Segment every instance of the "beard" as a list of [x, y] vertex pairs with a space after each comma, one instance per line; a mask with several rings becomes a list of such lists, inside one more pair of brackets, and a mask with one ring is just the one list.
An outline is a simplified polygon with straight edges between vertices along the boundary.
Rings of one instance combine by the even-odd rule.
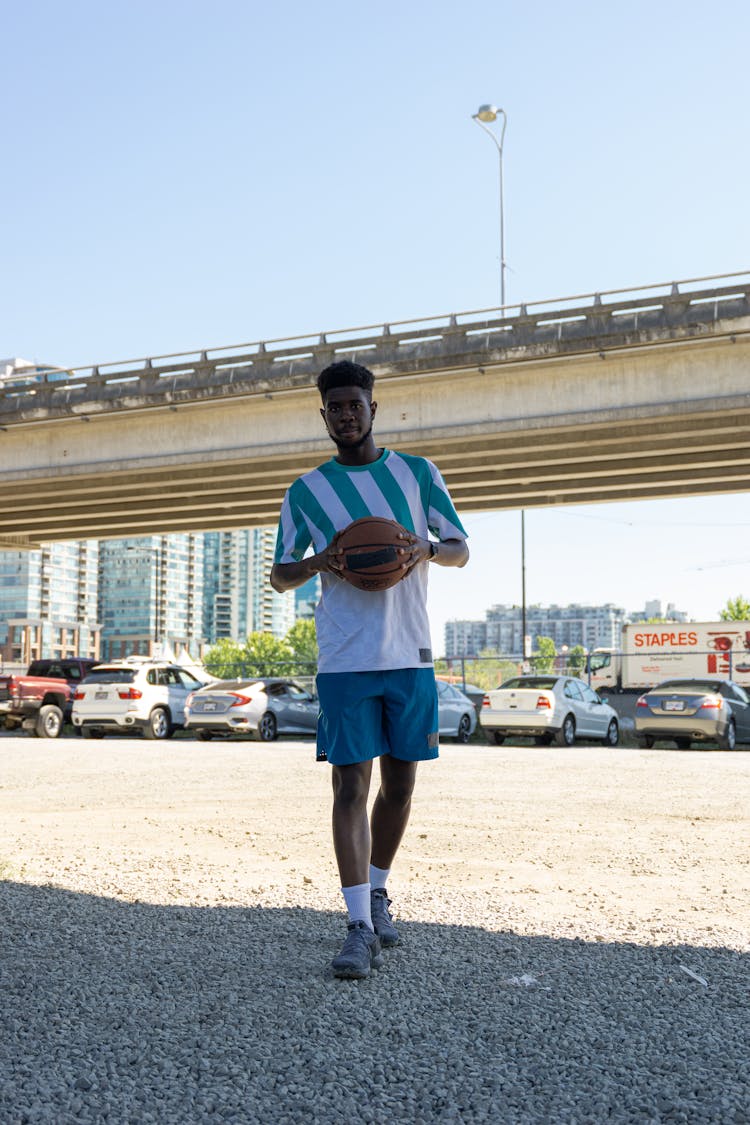
[[360, 448], [371, 436], [373, 427], [371, 425], [368, 430], [355, 441], [346, 441], [339, 437], [328, 431], [329, 436], [339, 450], [350, 450]]

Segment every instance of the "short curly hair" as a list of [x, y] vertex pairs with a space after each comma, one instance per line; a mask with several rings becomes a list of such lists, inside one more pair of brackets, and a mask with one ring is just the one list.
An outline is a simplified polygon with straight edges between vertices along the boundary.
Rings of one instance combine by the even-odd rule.
[[352, 386], [360, 387], [371, 395], [374, 384], [374, 374], [364, 366], [348, 360], [341, 360], [330, 365], [320, 372], [317, 379], [317, 386], [324, 403], [328, 392], [332, 388]]

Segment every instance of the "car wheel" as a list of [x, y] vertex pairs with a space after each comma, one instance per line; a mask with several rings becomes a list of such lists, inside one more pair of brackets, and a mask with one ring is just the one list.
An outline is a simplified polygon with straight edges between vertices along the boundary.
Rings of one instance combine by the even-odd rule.
[[200, 729], [198, 732], [198, 739], [202, 741], [209, 741], [213, 739], [214, 735], [213, 731], [204, 729]]
[[688, 738], [676, 738], [675, 741], [678, 749], [683, 750], [687, 750], [691, 748], [691, 740]]
[[161, 707], [155, 707], [151, 712], [143, 732], [145, 738], [161, 740], [168, 738], [171, 733], [170, 717], [166, 709]]
[[727, 724], [724, 734], [717, 740], [720, 747], [727, 750], [734, 750], [736, 747], [736, 729], [733, 717]]
[[493, 734], [493, 740], [496, 745], [502, 745], [505, 741], [506, 735], [500, 732], [496, 731]]
[[460, 743], [465, 744], [469, 742], [471, 734], [471, 720], [469, 714], [464, 714], [461, 718], [458, 726], [457, 737], [457, 741]]
[[604, 746], [616, 747], [619, 742], [619, 727], [616, 719], [612, 719], [609, 724], [606, 735], [603, 741]]
[[638, 741], [640, 748], [645, 748], [649, 749], [653, 748], [655, 740], [654, 736], [648, 735], [642, 735], [638, 737]]
[[275, 740], [277, 736], [277, 723], [274, 714], [268, 711], [263, 714], [259, 723], [258, 731], [260, 739], [267, 742]]
[[573, 714], [567, 714], [561, 727], [557, 734], [556, 738], [558, 745], [572, 747], [575, 741], [576, 729], [575, 720]]
[[59, 707], [55, 705], [44, 705], [40, 709], [37, 715], [35, 724], [34, 733], [39, 737], [56, 738], [60, 735], [63, 725], [63, 714]]

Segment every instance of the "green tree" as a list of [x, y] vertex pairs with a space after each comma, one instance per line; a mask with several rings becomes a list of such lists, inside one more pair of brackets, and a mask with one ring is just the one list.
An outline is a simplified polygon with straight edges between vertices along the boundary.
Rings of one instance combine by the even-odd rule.
[[299, 666], [303, 666], [300, 670], [312, 675], [316, 672], [318, 657], [318, 646], [314, 619], [304, 619], [300, 618], [286, 634], [285, 641], [291, 650], [295, 663]]
[[721, 620], [728, 621], [746, 621], [750, 620], [750, 602], [740, 594], [733, 598], [729, 598], [724, 609], [721, 610], [719, 615]]
[[275, 636], [269, 632], [252, 632], [248, 637], [242, 651], [243, 661], [246, 667], [246, 674], [261, 676], [285, 676], [292, 672], [294, 661], [292, 649], [286, 641]]
[[554, 640], [546, 636], [536, 636], [536, 652], [532, 659], [533, 667], [536, 672], [548, 673], [552, 671], [556, 655], [556, 650]]
[[228, 679], [235, 678], [241, 675], [244, 658], [244, 648], [234, 641], [223, 637], [214, 645], [209, 648], [204, 657], [204, 664], [208, 672], [222, 679]]
[[475, 658], [454, 659], [448, 660], [443, 658], [435, 661], [435, 671], [438, 676], [450, 676], [460, 688], [462, 679], [467, 683], [486, 690], [493, 690], [509, 678], [518, 674], [518, 664], [513, 661], [501, 658], [497, 653], [490, 650], [484, 650]]
[[583, 673], [585, 666], [585, 650], [583, 646], [579, 644], [571, 648], [568, 654], [568, 667], [572, 675], [579, 676]]

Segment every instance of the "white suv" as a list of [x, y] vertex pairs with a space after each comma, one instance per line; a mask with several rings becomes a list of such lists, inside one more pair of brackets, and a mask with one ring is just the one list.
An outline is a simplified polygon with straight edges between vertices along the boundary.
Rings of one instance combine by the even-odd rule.
[[98, 665], [78, 686], [73, 697], [72, 722], [85, 738], [101, 738], [107, 732], [119, 732], [137, 729], [148, 739], [163, 739], [171, 736], [175, 728], [183, 725], [185, 700], [189, 694], [204, 685], [185, 668], [163, 661], [133, 659]]

